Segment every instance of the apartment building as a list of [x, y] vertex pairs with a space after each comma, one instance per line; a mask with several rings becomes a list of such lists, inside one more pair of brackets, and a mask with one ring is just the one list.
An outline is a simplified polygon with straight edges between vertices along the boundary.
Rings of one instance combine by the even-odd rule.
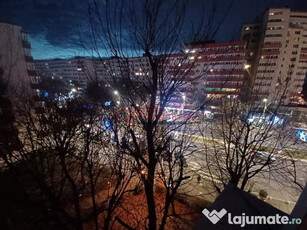
[[140, 57], [133, 57], [121, 59], [119, 58], [107, 58], [100, 60], [94, 60], [95, 72], [98, 80], [104, 84], [108, 85], [112, 85], [115, 81], [123, 78], [128, 77], [137, 84], [144, 80], [145, 77], [150, 75], [150, 70], [148, 61], [148, 57], [142, 56]]
[[30, 43], [28, 39], [28, 34], [20, 26], [4, 23], [0, 23], [0, 67], [4, 73], [4, 79], [8, 86], [8, 96], [12, 98], [17, 97], [26, 97], [27, 95], [31, 96], [33, 92], [32, 89], [37, 87], [38, 79], [36, 74], [34, 62], [31, 53], [31, 47]]
[[219, 98], [225, 96], [231, 96], [235, 97], [239, 96], [241, 92], [241, 88], [245, 80], [246, 68], [246, 43], [242, 41], [234, 41], [236, 42], [214, 43], [205, 45], [200, 53], [200, 57], [197, 61], [197, 66], [199, 63], [202, 69], [206, 69], [206, 66], [208, 66], [206, 75], [207, 75], [204, 83], [205, 85], [205, 93], [207, 96], [207, 98]]
[[111, 87], [114, 83], [114, 81], [121, 79], [123, 75], [127, 74], [132, 80], [136, 82], [140, 82], [145, 75], [149, 76], [148, 63], [146, 57], [132, 57], [128, 59], [110, 58], [104, 58], [100, 60], [96, 59], [92, 59], [83, 57], [77, 57], [70, 59], [61, 59], [39, 60], [35, 61], [35, 66], [39, 75], [43, 77], [48, 77], [60, 79], [68, 83], [74, 83], [79, 86], [80, 90], [84, 90], [86, 87], [89, 81], [97, 81], [103, 84], [107, 87]]
[[35, 67], [39, 76], [44, 77], [48, 77], [56, 79], [61, 79], [73, 87], [78, 87], [81, 89], [85, 89], [89, 80], [97, 78], [95, 73], [93, 61], [90, 59], [82, 57], [76, 57], [71, 59], [61, 59], [39, 60], [35, 60]]
[[[288, 8], [271, 8], [263, 14], [262, 18], [259, 22], [252, 24], [244, 24], [241, 33], [241, 39], [247, 41], [249, 54], [255, 55], [251, 60], [252, 68], [250, 72], [252, 76], [254, 93], [255, 98], [261, 100], [265, 98], [272, 103], [277, 100], [282, 96], [285, 103], [295, 102], [298, 103], [300, 98], [301, 92], [307, 69], [307, 12], [300, 12], [292, 11]], [[255, 37], [253, 42], [250, 40], [255, 33], [259, 34]]]
[[246, 42], [242, 41], [233, 41], [235, 42], [213, 43], [215, 42], [201, 43], [194, 43], [189, 48], [196, 54], [195, 69], [195, 74], [193, 73], [190, 75], [197, 75], [200, 73], [205, 77], [200, 78], [201, 82], [197, 82], [204, 91], [203, 92], [207, 98], [219, 98], [225, 96], [231, 96], [236, 97], [240, 95], [242, 86], [245, 79], [247, 61], [246, 63]]
[[[180, 107], [184, 105], [193, 104], [198, 100], [202, 100], [227, 96], [237, 97], [241, 92], [241, 88], [245, 79], [246, 71], [246, 42], [240, 41], [220, 43], [216, 43], [211, 41], [186, 44], [182, 50], [182, 52], [168, 55], [165, 55], [164, 83], [171, 81], [175, 78], [179, 80], [178, 85], [174, 94], [168, 105], [175, 107]], [[41, 60], [35, 62], [36, 69], [41, 76], [63, 79], [68, 82], [79, 82], [80, 88], [84, 90], [89, 80], [97, 80], [106, 87], [111, 87], [115, 90], [114, 86], [116, 81], [121, 81], [128, 77], [133, 83], [133, 90], [137, 90], [147, 83], [151, 80], [151, 70], [147, 56], [123, 58], [114, 58], [92, 59], [77, 57], [73, 59], [67, 59]], [[164, 89], [160, 85], [158, 96]]]

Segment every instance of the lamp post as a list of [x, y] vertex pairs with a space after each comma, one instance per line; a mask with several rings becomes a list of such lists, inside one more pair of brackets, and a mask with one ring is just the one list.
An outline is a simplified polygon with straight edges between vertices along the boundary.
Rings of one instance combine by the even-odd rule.
[[118, 91], [116, 90], [112, 93], [114, 93], [114, 95], [118, 96], [118, 100], [116, 101], [118, 106], [119, 104], [120, 106], [120, 99], [121, 99]]
[[184, 108], [185, 104], [186, 96], [183, 92], [182, 97], [183, 101], [182, 108]]
[[247, 70], [252, 66], [249, 64], [245, 64], [244, 69]]
[[265, 115], [267, 107], [267, 100], [265, 97], [263, 100], [264, 104], [263, 113], [262, 117], [265, 118]]

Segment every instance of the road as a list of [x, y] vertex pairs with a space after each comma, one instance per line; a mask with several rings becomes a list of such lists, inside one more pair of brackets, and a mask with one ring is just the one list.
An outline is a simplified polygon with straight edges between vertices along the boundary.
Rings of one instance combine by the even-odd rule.
[[[258, 128], [254, 127], [249, 135], [249, 141], [262, 140], [258, 143], [265, 147], [280, 149], [287, 149], [293, 151], [300, 151], [304, 152], [307, 148], [307, 143], [303, 142], [297, 135], [297, 129], [291, 126], [287, 126], [280, 129], [274, 127], [271, 131], [266, 134], [269, 134], [265, 137], [263, 133], [264, 131]], [[198, 138], [213, 139], [218, 141], [222, 141], [221, 129], [220, 131], [214, 122], [202, 121], [204, 122], [194, 124], [190, 124], [182, 128], [178, 131], [182, 134], [185, 134], [189, 136], [193, 135], [194, 138]], [[307, 157], [307, 151], [306, 154]]]
[[[258, 193], [261, 189], [265, 189], [268, 193], [271, 200], [275, 202], [278, 207], [278, 201], [280, 204], [285, 203], [287, 206], [282, 209], [289, 209], [284, 211], [290, 212], [291, 211], [301, 192], [298, 186], [293, 182], [294, 178], [294, 175], [289, 173], [294, 169], [292, 164], [288, 160], [283, 157], [276, 157], [276, 161], [256, 176], [251, 179], [247, 189], [251, 188], [251, 192]], [[202, 145], [196, 143], [196, 146], [186, 153], [187, 167], [186, 172], [194, 176], [194, 184], [196, 183], [198, 175], [201, 177], [202, 183], [206, 183], [213, 180], [218, 184], [220, 183], [219, 171], [212, 171], [210, 174], [207, 165], [217, 161], [215, 161], [209, 157], [214, 157], [214, 154], [210, 154], [215, 148], [204, 149]], [[307, 160], [297, 160], [295, 163], [296, 171], [297, 175], [295, 175], [297, 182], [302, 185], [306, 184], [307, 176]], [[203, 193], [208, 192], [207, 187], [202, 188], [203, 189]], [[223, 163], [223, 156], [221, 156], [219, 163]], [[198, 193], [202, 193], [201, 189]]]

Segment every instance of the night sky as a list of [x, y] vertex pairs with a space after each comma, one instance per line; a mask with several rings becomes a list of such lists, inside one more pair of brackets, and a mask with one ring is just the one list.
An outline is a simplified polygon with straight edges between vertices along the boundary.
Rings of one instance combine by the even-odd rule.
[[[79, 39], [78, 30], [85, 26], [85, 22], [88, 17], [87, 9], [89, 0], [0, 0], [0, 22], [7, 22], [20, 25], [29, 33], [32, 46], [32, 54], [35, 59], [60, 58], [65, 58], [80, 55], [80, 56], [88, 54], [80, 48], [76, 41]], [[281, 7], [288, 6], [295, 10], [307, 10], [307, 0], [235, 0], [234, 4], [215, 39], [218, 41], [225, 41], [235, 39], [242, 23], [251, 22], [268, 7]], [[198, 7], [198, 1], [206, 1], [204, 0], [191, 0], [194, 2], [193, 7]], [[221, 7], [230, 0], [215, 0], [221, 2]]]

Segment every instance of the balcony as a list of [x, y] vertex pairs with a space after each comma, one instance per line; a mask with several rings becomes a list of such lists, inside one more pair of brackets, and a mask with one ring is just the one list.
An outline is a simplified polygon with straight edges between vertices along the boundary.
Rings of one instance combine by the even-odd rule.
[[36, 70], [27, 70], [29, 76], [36, 76], [37, 75]]
[[34, 60], [32, 56], [29, 56], [25, 55], [25, 61], [28, 62], [34, 62]]
[[222, 88], [233, 89], [240, 89], [242, 85], [236, 84], [230, 84], [224, 83], [226, 84], [221, 83], [217, 83], [215, 84], [207, 84], [206, 87], [209, 88], [217, 88], [224, 89]]
[[275, 43], [271, 44], [267, 44], [263, 45], [263, 48], [281, 48], [282, 46], [282, 44], [280, 43]]
[[226, 76], [233, 75], [244, 75], [245, 73], [245, 71], [243, 70], [224, 70], [218, 71], [212, 70], [214, 71], [209, 71], [205, 74], [210, 75], [228, 75]]
[[204, 59], [198, 59], [196, 62], [204, 63], [209, 62], [214, 62], [231, 61], [244, 61], [246, 59], [245, 56], [228, 56], [230, 57], [225, 56], [224, 57], [220, 57]]
[[34, 89], [39, 89], [39, 84], [37, 83], [31, 83], [31, 88]]
[[221, 54], [245, 54], [246, 50], [244, 49], [230, 49], [226, 50], [216, 50], [204, 51], [199, 54], [202, 55], [212, 55], [216, 54], [214, 55]]
[[262, 51], [261, 55], [280, 55], [280, 51]]
[[207, 81], [220, 82], [230, 82], [234, 81], [239, 82], [243, 82], [244, 80], [243, 78], [233, 77], [207, 77], [207, 79], [206, 77]]
[[211, 91], [205, 90], [205, 93], [208, 94], [223, 95], [239, 95], [240, 93], [240, 91], [221, 91], [215, 90], [217, 91]]
[[31, 46], [29, 42], [27, 41], [22, 40], [22, 47], [25, 48], [31, 49]]

